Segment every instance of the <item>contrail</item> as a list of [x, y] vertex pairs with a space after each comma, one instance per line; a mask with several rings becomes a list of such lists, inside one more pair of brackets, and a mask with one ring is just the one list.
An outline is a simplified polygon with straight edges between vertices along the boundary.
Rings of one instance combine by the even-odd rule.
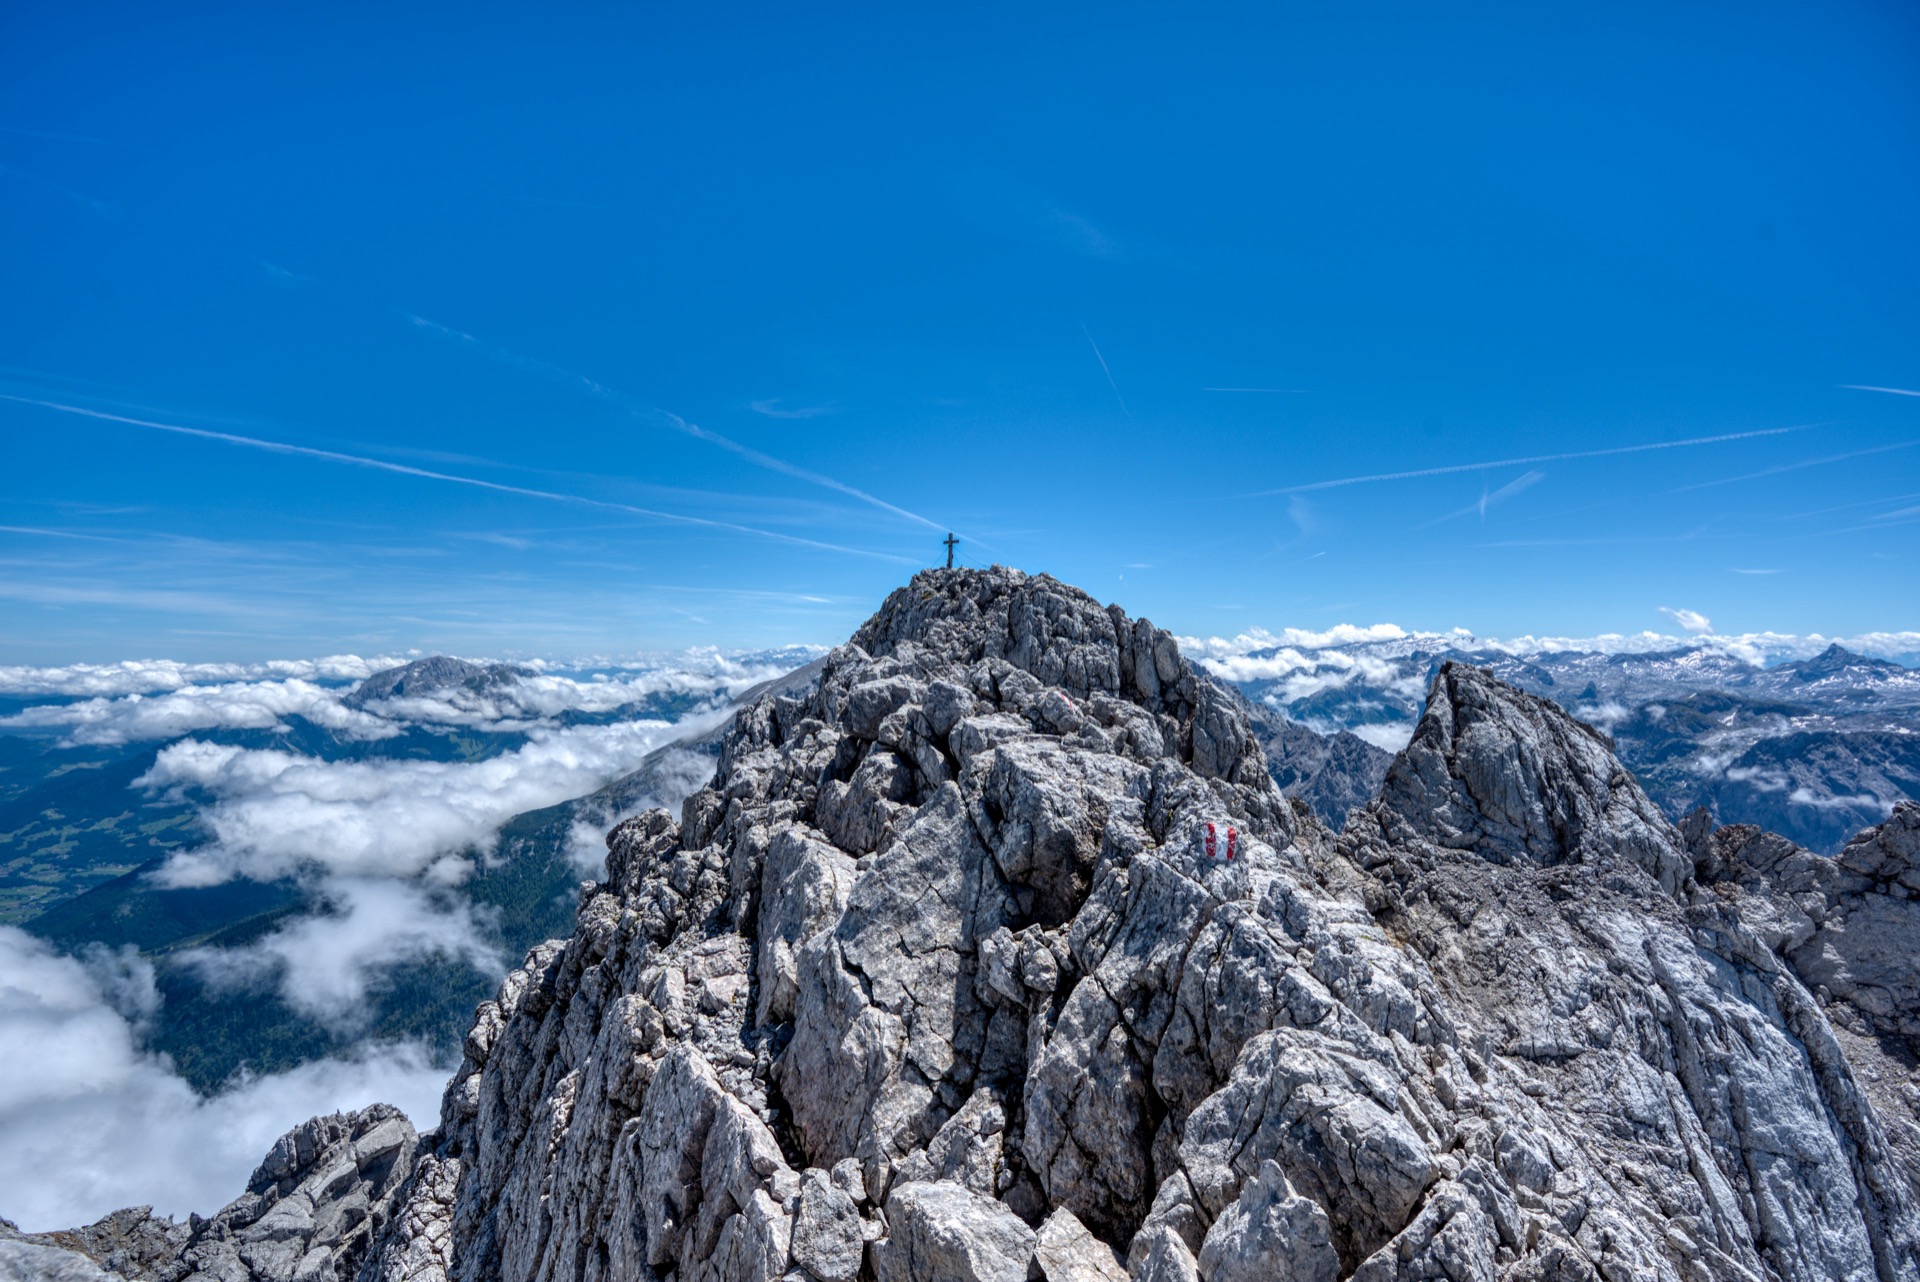
[[586, 376], [539, 359], [525, 356], [409, 312], [406, 318], [416, 326], [481, 350], [494, 359], [578, 388], [632, 414], [657, 416], [676, 430], [729, 451], [757, 465], [839, 492], [892, 514], [942, 533], [950, 528], [845, 483], [775, 458], [657, 407], [640, 405], [622, 394]]
[[1849, 390], [1861, 390], [1913, 397], [1920, 397], [1920, 391], [1899, 388], [1864, 385], [1835, 385], [1841, 388]]
[[834, 490], [931, 529], [944, 532], [947, 527], [835, 479], [797, 466], [744, 445], [665, 410], [653, 408], [648, 411], [667, 420], [679, 430], [697, 439], [706, 441], [763, 467]]
[[55, 411], [289, 455], [315, 458], [327, 461], [539, 499], [593, 507], [682, 524], [731, 531], [805, 547], [916, 565], [911, 558], [817, 541], [758, 528], [570, 494], [511, 485], [399, 464], [367, 457], [241, 435], [129, 417], [83, 407], [0, 393], [0, 399]]
[[1087, 338], [1124, 414], [1130, 419], [1131, 415], [1126, 406], [1108, 365], [1098, 347], [1084, 323], [1082, 325], [1083, 333]]
[[16, 127], [0, 126], [0, 132], [23, 137], [62, 142], [109, 147], [157, 155], [152, 149], [123, 142], [88, 136], [41, 131]]
[[1667, 492], [1678, 493], [1740, 482], [1875, 454], [1912, 447], [1920, 441], [1908, 441], [1894, 444], [1816, 458], [1778, 466], [1742, 475], [1677, 487]]
[[1767, 429], [1666, 442], [1516, 458], [1343, 478], [1257, 492], [1245, 497], [1261, 497], [1327, 489], [1365, 483], [1416, 478], [1539, 463], [1635, 453], [1781, 435], [1827, 425], [1823, 422], [1773, 429]]
[[0, 163], [0, 175], [13, 175], [41, 185], [97, 213], [106, 208], [106, 203], [37, 173]]

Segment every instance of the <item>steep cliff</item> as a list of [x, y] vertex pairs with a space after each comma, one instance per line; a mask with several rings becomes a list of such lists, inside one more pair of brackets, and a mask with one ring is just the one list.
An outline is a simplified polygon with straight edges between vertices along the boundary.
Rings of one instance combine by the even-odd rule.
[[1911, 1106], [1912, 976], [1881, 953], [1920, 944], [1908, 911], [1915, 817], [1902, 812], [1812, 891], [1733, 833], [1677, 832], [1616, 761], [1605, 737], [1477, 669], [1449, 664], [1377, 797], [1337, 836], [1271, 779], [1241, 702], [1191, 670], [1166, 634], [1050, 579], [998, 569], [922, 573], [826, 660], [812, 688], [765, 697], [737, 717], [712, 780], [674, 816], [653, 810], [610, 833], [607, 880], [583, 888], [574, 935], [537, 948], [478, 1013], [436, 1131], [401, 1149], [360, 1154], [388, 1117], [323, 1118], [325, 1136], [283, 1141], [244, 1198], [212, 1220], [127, 1227], [126, 1277], [418, 1280], [814, 1279], [820, 1282], [1245, 1279], [1918, 1278]]

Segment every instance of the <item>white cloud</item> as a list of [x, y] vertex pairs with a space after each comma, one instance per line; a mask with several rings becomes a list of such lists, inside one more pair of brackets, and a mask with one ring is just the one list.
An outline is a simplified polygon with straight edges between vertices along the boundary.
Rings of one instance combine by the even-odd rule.
[[215, 839], [205, 846], [173, 856], [157, 875], [174, 886], [212, 885], [239, 875], [265, 881], [319, 870], [335, 876], [413, 878], [441, 858], [474, 847], [489, 849], [500, 825], [515, 815], [579, 797], [636, 768], [651, 749], [718, 719], [712, 714], [671, 725], [661, 720], [534, 730], [527, 745], [475, 763], [396, 760], [330, 762], [276, 750], [254, 750], [190, 740], [167, 746], [137, 785], [206, 793], [212, 800], [200, 815]]
[[[418, 1124], [433, 1126], [447, 1076], [416, 1046], [369, 1047], [352, 1057], [321, 1060], [282, 1074], [250, 1079], [211, 1099], [200, 1099], [163, 1058], [141, 1052], [134, 1027], [108, 1000], [101, 969], [56, 954], [17, 928], [0, 927], [0, 1041], [10, 1052], [0, 1056], [0, 1212], [31, 1232], [78, 1226], [123, 1206], [149, 1204], [162, 1214], [210, 1213], [242, 1192], [252, 1170], [281, 1133], [312, 1116], [382, 1102], [397, 1105]], [[155, 1001], [150, 974], [123, 967], [115, 980], [122, 1002], [137, 1008]]]
[[1280, 685], [1268, 693], [1268, 701], [1282, 707], [1326, 690], [1341, 687], [1358, 680], [1377, 690], [1417, 700], [1424, 695], [1426, 684], [1424, 669], [1409, 668], [1393, 659], [1362, 650], [1324, 649], [1305, 652], [1286, 646], [1268, 653], [1236, 654], [1198, 660], [1199, 666], [1217, 678], [1236, 683], [1275, 681]]
[[1397, 753], [1407, 746], [1418, 723], [1403, 723], [1371, 724], [1352, 727], [1351, 733], [1369, 743], [1386, 751]]
[[1844, 809], [1867, 808], [1879, 811], [1885, 816], [1890, 816], [1895, 808], [1895, 802], [1870, 794], [1827, 796], [1816, 795], [1809, 787], [1801, 786], [1793, 790], [1788, 797], [1789, 803], [1808, 806], [1818, 809]]
[[309, 681], [358, 681], [378, 670], [407, 662], [405, 657], [362, 658], [351, 654], [308, 660], [277, 660], [260, 663], [187, 663], [171, 660], [129, 660], [106, 664], [76, 664], [64, 667], [0, 666], [0, 693], [30, 695], [107, 696], [180, 690], [190, 686], [243, 681], [298, 679]]
[[682, 801], [713, 777], [715, 762], [711, 756], [688, 749], [670, 749], [656, 767], [649, 767], [656, 784], [646, 795], [632, 798], [629, 803], [616, 809], [588, 810], [572, 824], [569, 830], [567, 852], [569, 859], [584, 875], [598, 878], [605, 874], [606, 833], [621, 822], [650, 808], [661, 807], [677, 811]]
[[368, 703], [367, 711], [398, 720], [430, 724], [467, 726], [499, 731], [525, 729], [570, 712], [608, 713], [658, 694], [677, 694], [705, 698], [731, 698], [746, 689], [788, 671], [792, 665], [765, 662], [742, 663], [716, 656], [699, 667], [658, 667], [625, 674], [596, 673], [584, 680], [542, 672], [480, 691], [456, 687]]
[[392, 722], [342, 705], [338, 693], [299, 678], [215, 685], [195, 685], [158, 695], [132, 693], [117, 697], [98, 696], [73, 703], [34, 707], [0, 719], [0, 729], [65, 728], [67, 744], [116, 745], [137, 741], [170, 739], [209, 729], [285, 730], [287, 717], [298, 716], [350, 739], [373, 740], [395, 737], [403, 730]]
[[1582, 704], [1574, 710], [1574, 715], [1587, 723], [1598, 727], [1610, 733], [1614, 727], [1631, 716], [1630, 710], [1618, 701], [1611, 700], [1598, 704]]
[[463, 961], [493, 978], [503, 976], [507, 967], [472, 906], [420, 884], [373, 878], [338, 878], [325, 882], [320, 892], [332, 911], [296, 918], [245, 948], [227, 950], [204, 948], [183, 953], [180, 958], [216, 989], [273, 980], [290, 1006], [338, 1031], [351, 1032], [362, 1027], [368, 986], [375, 973], [405, 962], [438, 955]]
[[[1604, 633], [1582, 636], [1522, 634], [1504, 638], [1481, 636], [1460, 627], [1445, 632], [1412, 630], [1392, 624], [1357, 625], [1341, 624], [1324, 631], [1251, 628], [1231, 638], [1176, 637], [1181, 650], [1191, 661], [1223, 660], [1286, 648], [1304, 651], [1338, 648], [1387, 655], [1407, 654], [1414, 649], [1483, 649], [1514, 655], [1570, 653], [1643, 654], [1697, 647], [1757, 666], [1813, 657], [1836, 643], [1855, 653], [1912, 664], [1920, 661], [1920, 631], [1876, 631], [1851, 635], [1797, 634], [1768, 631], [1737, 634], [1672, 635], [1648, 630], [1636, 633]], [[1690, 610], [1689, 617], [1704, 619]]]
[[142, 661], [61, 668], [0, 668], [0, 692], [78, 697], [78, 702], [32, 707], [0, 719], [0, 730], [64, 729], [67, 744], [112, 745], [166, 739], [212, 729], [283, 730], [294, 715], [352, 739], [372, 740], [396, 737], [410, 724], [465, 727], [498, 732], [523, 732], [571, 713], [605, 714], [655, 695], [676, 694], [719, 702], [814, 658], [814, 647], [792, 647], [785, 650], [740, 654], [705, 648], [600, 666], [614, 671], [589, 671], [534, 661], [532, 674], [484, 691], [454, 688], [373, 703], [362, 709], [346, 706], [344, 679], [358, 680], [400, 661], [349, 656], [248, 665]]
[[1778, 769], [1764, 766], [1730, 767], [1725, 770], [1724, 777], [1731, 782], [1748, 784], [1758, 791], [1769, 793], [1785, 791], [1791, 781], [1786, 774]]
[[1398, 641], [1414, 635], [1391, 622], [1364, 626], [1341, 624], [1325, 631], [1286, 628], [1277, 633], [1261, 628], [1253, 628], [1230, 639], [1181, 637], [1175, 638], [1181, 650], [1192, 658], [1224, 658], [1283, 647], [1305, 650], [1313, 650], [1383, 641]]
[[1661, 606], [1660, 611], [1674, 619], [1679, 626], [1691, 633], [1707, 633], [1712, 631], [1711, 621], [1704, 615], [1692, 610], [1683, 608], [1677, 609]]

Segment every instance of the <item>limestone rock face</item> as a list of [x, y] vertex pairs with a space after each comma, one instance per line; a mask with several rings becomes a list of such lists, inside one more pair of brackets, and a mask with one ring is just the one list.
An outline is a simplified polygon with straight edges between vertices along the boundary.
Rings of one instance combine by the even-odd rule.
[[1776, 835], [1743, 824], [1713, 830], [1703, 810], [1681, 825], [1696, 862], [1697, 875], [1717, 899], [1729, 905], [1813, 993], [1887, 1134], [1912, 1193], [1920, 1193], [1920, 1078], [1913, 1070], [1920, 1061], [1920, 804], [1901, 803], [1884, 824], [1860, 834], [1834, 859], [1811, 853]]
[[[1052, 580], [997, 568], [922, 573], [825, 662], [811, 688], [769, 695], [738, 714], [712, 780], [673, 816], [654, 810], [610, 833], [607, 880], [583, 888], [574, 935], [536, 948], [478, 1013], [435, 1131], [367, 1188], [373, 1248], [329, 1246], [367, 1282], [760, 1280], [850, 1282], [1317, 1279], [1918, 1279], [1913, 1153], [1886, 1115], [1912, 1078], [1882, 1042], [1909, 1034], [1912, 946], [1890, 962], [1878, 942], [1904, 940], [1915, 823], [1902, 811], [1825, 873], [1754, 839], [1670, 825], [1590, 728], [1471, 667], [1442, 669], [1413, 740], [1338, 837], [1273, 782], [1240, 702], [1192, 671], [1165, 633]], [[245, 1278], [329, 1242], [297, 1227], [280, 1255], [247, 1256], [240, 1235], [280, 1208], [337, 1196], [295, 1163], [219, 1236]]]
[[[408, 1188], [419, 1137], [402, 1113], [389, 1105], [376, 1105], [360, 1111], [310, 1119], [280, 1138], [254, 1173], [242, 1195], [208, 1219], [194, 1215], [186, 1225], [153, 1216], [146, 1206], [119, 1211], [84, 1229], [21, 1236], [0, 1220], [0, 1279], [126, 1279], [133, 1282], [345, 1282], [356, 1278]], [[76, 1261], [92, 1261], [95, 1273], [81, 1272]], [[39, 1255], [24, 1253], [30, 1244]]]

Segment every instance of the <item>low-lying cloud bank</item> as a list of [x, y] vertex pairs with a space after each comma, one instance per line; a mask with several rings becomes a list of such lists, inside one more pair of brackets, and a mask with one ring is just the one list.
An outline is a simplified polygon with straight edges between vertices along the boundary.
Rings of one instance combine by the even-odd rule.
[[232, 949], [197, 948], [178, 957], [215, 991], [273, 985], [290, 1007], [337, 1032], [350, 1035], [364, 1030], [369, 988], [375, 975], [402, 964], [437, 956], [455, 959], [496, 980], [506, 974], [506, 959], [490, 940], [492, 933], [472, 905], [446, 893], [414, 883], [378, 878], [332, 878], [321, 884], [316, 895], [328, 906], [325, 912], [295, 917], [255, 942]]
[[154, 875], [160, 884], [175, 887], [209, 886], [237, 878], [265, 881], [292, 877], [307, 883], [327, 910], [298, 917], [242, 949], [198, 950], [185, 958], [215, 988], [272, 983], [291, 1007], [341, 1033], [354, 1032], [374, 978], [397, 965], [435, 955], [460, 960], [492, 978], [505, 973], [491, 921], [450, 891], [473, 873], [472, 854], [489, 857], [502, 824], [517, 815], [578, 798], [637, 768], [654, 749], [720, 719], [715, 712], [678, 722], [646, 721], [534, 731], [531, 741], [514, 751], [476, 762], [385, 760], [331, 762], [281, 751], [244, 749], [189, 740], [165, 748], [140, 785], [196, 799], [211, 842], [174, 855]]
[[[1481, 637], [1463, 628], [1440, 633], [1408, 630], [1390, 623], [1367, 626], [1340, 625], [1321, 633], [1288, 628], [1277, 632], [1255, 627], [1232, 637], [1179, 637], [1182, 652], [1209, 667], [1277, 652], [1294, 652], [1293, 665], [1303, 662], [1301, 653], [1364, 645], [1382, 654], [1403, 653], [1414, 648], [1484, 649], [1514, 655], [1566, 653], [1646, 654], [1700, 648], [1760, 667], [1814, 657], [1836, 643], [1855, 653], [1910, 664], [1920, 661], [1920, 631], [1878, 631], [1849, 636], [1802, 635], [1767, 632], [1735, 634], [1691, 633], [1681, 636], [1650, 631], [1577, 637], [1524, 635], [1510, 638]], [[1691, 611], [1679, 612], [1703, 624], [1706, 619]], [[1227, 676], [1231, 681], [1262, 678]]]
[[394, 760], [328, 761], [278, 750], [247, 749], [190, 739], [164, 748], [138, 786], [178, 792], [202, 803], [201, 818], [214, 838], [209, 844], [173, 856], [157, 875], [163, 883], [177, 887], [214, 885], [238, 876], [264, 881], [314, 872], [344, 877], [412, 878], [430, 873], [441, 882], [457, 883], [466, 873], [461, 851], [490, 848], [500, 825], [517, 814], [576, 798], [639, 766], [650, 751], [720, 714], [677, 723], [654, 720], [533, 731], [530, 741], [514, 751], [473, 762]]
[[423, 1049], [409, 1045], [363, 1047], [356, 1055], [313, 1062], [290, 1072], [247, 1080], [210, 1099], [200, 1099], [163, 1058], [140, 1051], [136, 1021], [150, 1017], [159, 1004], [151, 969], [128, 955], [97, 954], [87, 963], [63, 957], [16, 928], [0, 927], [0, 1071], [0, 1213], [32, 1232], [77, 1226], [123, 1206], [148, 1204], [164, 1214], [209, 1213], [237, 1194], [274, 1139], [310, 1116], [381, 1102], [395, 1104], [420, 1126], [434, 1125], [447, 1072], [430, 1064]]
[[0, 719], [0, 732], [59, 731], [67, 746], [116, 746], [221, 730], [288, 731], [290, 718], [299, 718], [353, 742], [396, 738], [410, 727], [474, 729], [491, 733], [519, 733], [560, 724], [571, 715], [602, 716], [666, 695], [719, 704], [816, 656], [817, 647], [794, 647], [777, 651], [736, 653], [707, 649], [580, 670], [535, 662], [518, 678], [477, 690], [456, 686], [355, 705], [347, 701], [355, 683], [397, 661], [347, 656], [256, 665], [182, 664], [164, 660], [59, 668], [0, 668], [0, 694], [55, 697], [66, 701], [30, 707]]
[[0, 666], [0, 693], [23, 695], [86, 696], [110, 697], [136, 693], [168, 692], [199, 685], [289, 679], [342, 682], [363, 680], [373, 672], [407, 662], [407, 657], [370, 657], [346, 655], [312, 659], [277, 660], [260, 663], [188, 663], [162, 659], [121, 661], [107, 664], [77, 664], [59, 667]]
[[[314, 906], [241, 947], [187, 951], [176, 958], [212, 989], [272, 987], [291, 1009], [348, 1038], [361, 1028], [382, 975], [423, 958], [450, 958], [494, 979], [505, 972], [497, 921], [459, 889], [480, 862], [495, 858], [500, 827], [515, 816], [586, 796], [636, 769], [658, 748], [717, 725], [739, 694], [816, 656], [815, 648], [742, 654], [713, 650], [563, 669], [533, 662], [530, 673], [480, 689], [450, 688], [350, 705], [353, 684], [400, 660], [348, 657], [259, 665], [181, 664], [156, 660], [52, 669], [0, 668], [0, 692], [50, 700], [0, 719], [0, 733], [58, 733], [69, 747], [164, 744], [136, 790], [177, 796], [195, 806], [206, 840], [172, 856], [156, 875], [168, 887], [210, 886], [236, 878], [299, 881]], [[431, 1126], [447, 1075], [420, 1045], [371, 1045], [276, 1075], [240, 1080], [202, 1100], [164, 1058], [142, 1050], [145, 1027], [162, 1014], [152, 966], [131, 949], [67, 958], [15, 928], [0, 928], [0, 1213], [33, 1230], [74, 1226], [126, 1205], [151, 1204], [163, 1213], [210, 1212], [236, 1194], [276, 1137], [308, 1117], [385, 1100]], [[207, 741], [220, 730], [287, 731], [296, 720], [333, 732], [348, 760]], [[599, 872], [605, 827], [648, 799], [633, 791], [581, 815], [565, 850], [587, 876]], [[708, 755], [672, 752], [649, 772], [653, 792], [691, 791], [713, 768]], [[492, 753], [473, 760], [420, 760], [421, 729], [445, 735], [458, 752]], [[636, 715], [665, 699], [679, 721]]]
[[196, 686], [161, 695], [131, 694], [93, 697], [74, 703], [34, 707], [0, 720], [0, 730], [62, 729], [67, 745], [116, 746], [132, 742], [166, 740], [198, 732], [228, 729], [287, 730], [287, 718], [297, 716], [350, 740], [380, 740], [399, 736], [404, 729], [393, 721], [342, 705], [338, 692], [296, 677], [283, 680]]

